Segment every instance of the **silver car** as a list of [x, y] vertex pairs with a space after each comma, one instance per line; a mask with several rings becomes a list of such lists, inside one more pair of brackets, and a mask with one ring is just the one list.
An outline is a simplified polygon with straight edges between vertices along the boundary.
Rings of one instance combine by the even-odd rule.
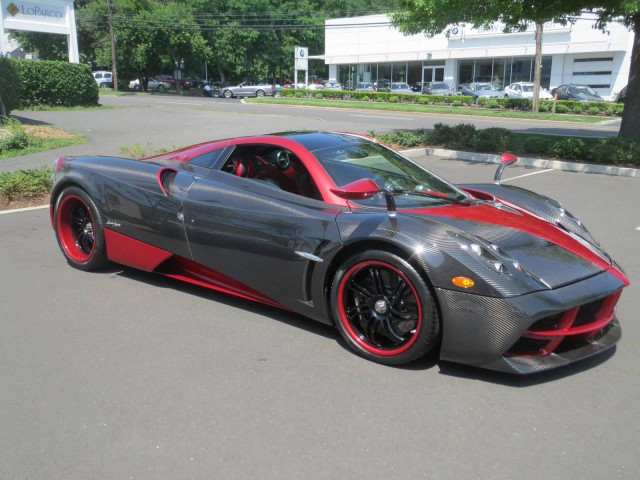
[[228, 86], [222, 88], [222, 96], [225, 98], [244, 97], [248, 97], [250, 96], [255, 97], [274, 96], [274, 89], [273, 85], [265, 84], [252, 84], [247, 82], [243, 82], [236, 86]]

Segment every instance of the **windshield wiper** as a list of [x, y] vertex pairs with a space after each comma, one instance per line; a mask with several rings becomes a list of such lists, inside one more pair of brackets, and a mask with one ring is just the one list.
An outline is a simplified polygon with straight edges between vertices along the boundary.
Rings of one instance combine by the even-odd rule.
[[451, 198], [445, 194], [433, 193], [428, 191], [411, 189], [391, 188], [390, 191], [393, 195], [403, 194], [420, 196], [434, 199], [442, 201], [446, 203], [457, 204], [468, 206], [476, 204], [475, 200], [467, 196], [461, 199]]

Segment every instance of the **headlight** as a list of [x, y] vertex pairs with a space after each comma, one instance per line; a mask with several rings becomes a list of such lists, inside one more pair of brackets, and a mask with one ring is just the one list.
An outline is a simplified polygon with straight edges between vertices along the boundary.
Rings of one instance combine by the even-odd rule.
[[505, 261], [509, 261], [513, 262], [506, 253], [501, 250], [498, 246], [478, 237], [464, 236], [453, 232], [449, 232], [450, 236], [457, 241], [461, 248], [467, 252], [480, 263], [495, 272], [504, 275], [511, 275], [510, 270], [505, 266]]

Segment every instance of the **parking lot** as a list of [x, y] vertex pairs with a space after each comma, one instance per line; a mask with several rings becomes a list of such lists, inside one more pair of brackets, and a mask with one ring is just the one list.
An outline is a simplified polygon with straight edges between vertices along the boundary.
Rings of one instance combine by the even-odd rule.
[[[504, 181], [550, 195], [579, 217], [625, 269], [631, 281], [617, 308], [624, 338], [613, 352], [568, 367], [530, 377], [516, 377], [438, 361], [434, 355], [405, 368], [384, 367], [354, 356], [333, 329], [293, 314], [149, 274], [115, 266], [93, 274], [69, 268], [56, 244], [47, 208], [0, 215], [2, 303], [0, 323], [0, 479], [38, 479], [255, 479], [417, 478], [440, 479], [637, 479], [640, 471], [639, 386], [639, 305], [640, 179], [517, 167], [510, 167]], [[169, 110], [165, 107], [118, 107], [108, 111], [109, 118], [121, 118], [122, 137], [99, 138], [98, 128], [89, 132], [91, 149], [108, 142], [111, 150], [122, 144], [158, 142], [157, 114], [171, 119], [161, 135], [182, 146], [206, 135], [211, 138], [234, 135], [234, 125], [240, 133], [319, 127], [315, 112], [305, 109], [282, 113], [244, 114], [240, 111], [208, 112], [186, 104]], [[495, 166], [431, 158], [417, 152], [411, 157], [440, 175], [456, 182], [491, 182]], [[21, 112], [34, 118], [64, 127], [64, 112]], [[346, 116], [332, 129], [366, 131], [370, 124], [355, 125]], [[36, 164], [56, 151], [10, 161]], [[138, 125], [135, 135], [123, 132], [127, 124]], [[223, 115], [228, 122], [224, 129], [214, 123]], [[78, 113], [69, 111], [70, 122], [78, 122]]]

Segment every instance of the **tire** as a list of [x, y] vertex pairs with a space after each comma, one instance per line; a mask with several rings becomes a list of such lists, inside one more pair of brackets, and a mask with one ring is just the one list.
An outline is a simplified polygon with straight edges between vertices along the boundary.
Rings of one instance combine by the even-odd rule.
[[134, 85], [133, 89], [135, 90], [133, 91], [141, 91], [141, 86], [139, 84], [135, 84], [137, 85]]
[[233, 97], [233, 93], [229, 90], [224, 90], [223, 95], [224, 98], [229, 99]]
[[100, 83], [99, 87], [102, 88], [108, 88], [109, 86], [109, 84], [105, 82], [101, 82], [103, 83]]
[[159, 85], [156, 90], [158, 91], [156, 92], [162, 93], [166, 90], [165, 89], [164, 85]]
[[258, 90], [256, 93], [256, 97], [260, 97], [259, 98], [265, 97], [265, 92], [262, 90]]
[[54, 212], [54, 226], [57, 241], [68, 263], [75, 268], [86, 271], [101, 268], [109, 263], [106, 254], [106, 246], [103, 227], [103, 220], [93, 201], [85, 191], [76, 187], [67, 187], [61, 193], [56, 200]]
[[434, 300], [427, 284], [411, 265], [401, 258], [388, 252], [372, 250], [356, 254], [345, 261], [336, 272], [331, 289], [331, 308], [336, 326], [347, 344], [360, 356], [385, 365], [399, 365], [413, 361], [423, 356], [439, 342], [440, 324]]

